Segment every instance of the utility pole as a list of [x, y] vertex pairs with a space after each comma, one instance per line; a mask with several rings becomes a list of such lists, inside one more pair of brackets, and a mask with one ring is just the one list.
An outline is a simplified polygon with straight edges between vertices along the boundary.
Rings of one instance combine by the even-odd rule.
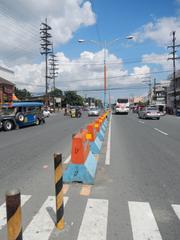
[[175, 35], [176, 33], [174, 30], [172, 33], [173, 37], [172, 41], [172, 45], [168, 46], [168, 48], [172, 48], [172, 52], [168, 54], [172, 54], [172, 57], [168, 58], [168, 60], [172, 60], [173, 62], [173, 76], [174, 88], [173, 86], [174, 90], [174, 111], [176, 115], [177, 106], [176, 97], [176, 60], [179, 59], [180, 59], [180, 57], [176, 57], [176, 51], [177, 53], [176, 48], [179, 47], [180, 47], [179, 43], [177, 46], [176, 43], [176, 39]]
[[48, 102], [48, 55], [53, 52], [51, 48], [52, 44], [49, 39], [53, 36], [48, 32], [52, 29], [51, 28], [47, 23], [47, 17], [44, 22], [41, 23], [40, 32], [40, 36], [41, 44], [40, 42], [41, 49], [40, 53], [43, 55], [45, 55], [45, 104], [47, 108]]
[[151, 87], [152, 85], [150, 80], [148, 84], [149, 86], [149, 106], [151, 103]]
[[55, 112], [55, 91], [56, 87], [55, 82], [57, 75], [58, 77], [58, 72], [59, 68], [58, 67], [58, 62], [57, 57], [54, 53], [53, 46], [52, 44], [52, 54], [50, 56], [49, 61], [50, 67], [49, 71], [50, 73], [50, 77], [53, 81], [53, 107]]
[[154, 89], [153, 93], [154, 97], [154, 101], [156, 101], [156, 78], [154, 78]]
[[107, 76], [106, 73], [107, 75], [106, 62], [106, 54], [107, 44], [105, 40], [104, 45], [104, 109], [106, 109], [106, 97], [107, 83]]

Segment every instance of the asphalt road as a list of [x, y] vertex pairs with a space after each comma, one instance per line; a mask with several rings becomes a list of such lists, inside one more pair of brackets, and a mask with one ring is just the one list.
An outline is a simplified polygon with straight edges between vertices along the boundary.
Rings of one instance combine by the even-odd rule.
[[[95, 185], [91, 186], [83, 186], [79, 184], [72, 184], [66, 186], [65, 197], [65, 228], [61, 233], [53, 227], [48, 236], [41, 238], [36, 230], [37, 238], [25, 233], [24, 239], [33, 240], [49, 239], [54, 240], [60, 239], [69, 240], [158, 240], [180, 240], [180, 223], [178, 217], [180, 211], [180, 119], [172, 116], [165, 116], [159, 120], [139, 120], [134, 113], [127, 115], [113, 115], [111, 127], [110, 164], [106, 165], [108, 130], [99, 157]], [[60, 113], [48, 119], [46, 125], [28, 128], [10, 132], [0, 132], [0, 206], [4, 201], [4, 194], [6, 190], [18, 187], [25, 196], [30, 195], [31, 199], [23, 206], [23, 227], [27, 232], [32, 219], [39, 214], [38, 212], [47, 198], [54, 195], [53, 173], [53, 152], [62, 152], [65, 160], [70, 152], [71, 135], [82, 127], [90, 120], [85, 116], [79, 120], [64, 117]], [[6, 239], [6, 228], [0, 226], [0, 239]], [[48, 214], [44, 218], [56, 219], [53, 211], [47, 208]]]

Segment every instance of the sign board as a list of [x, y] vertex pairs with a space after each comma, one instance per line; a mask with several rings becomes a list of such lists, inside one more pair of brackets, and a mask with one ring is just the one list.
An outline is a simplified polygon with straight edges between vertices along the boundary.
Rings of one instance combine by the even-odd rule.
[[57, 103], [61, 103], [61, 98], [59, 97], [55, 97], [55, 102]]

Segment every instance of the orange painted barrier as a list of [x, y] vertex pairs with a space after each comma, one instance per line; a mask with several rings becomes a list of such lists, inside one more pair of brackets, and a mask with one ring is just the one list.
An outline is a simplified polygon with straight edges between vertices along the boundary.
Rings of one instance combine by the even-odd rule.
[[95, 141], [96, 135], [96, 131], [94, 127], [94, 123], [91, 123], [87, 125], [87, 129], [88, 133], [86, 134], [86, 138], [91, 142]]
[[85, 162], [90, 150], [90, 148], [88, 140], [86, 138], [87, 130], [82, 130], [81, 133], [77, 133], [72, 139], [72, 143], [71, 158], [71, 162], [75, 164], [83, 164]]
[[96, 130], [96, 132], [99, 132], [100, 130], [100, 125], [98, 120], [95, 120], [94, 126]]

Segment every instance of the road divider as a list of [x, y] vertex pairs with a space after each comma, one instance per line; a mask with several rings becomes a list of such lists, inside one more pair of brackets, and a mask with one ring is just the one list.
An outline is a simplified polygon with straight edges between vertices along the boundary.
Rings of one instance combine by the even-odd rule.
[[99, 154], [101, 150], [102, 145], [105, 135], [109, 120], [109, 116], [110, 112], [108, 110], [93, 122], [87, 125], [86, 129], [81, 129], [78, 133], [73, 136], [72, 140], [71, 159], [65, 171], [64, 170], [63, 180], [65, 183], [80, 182], [84, 184], [94, 184], [97, 165], [97, 161], [94, 155], [95, 154]]

